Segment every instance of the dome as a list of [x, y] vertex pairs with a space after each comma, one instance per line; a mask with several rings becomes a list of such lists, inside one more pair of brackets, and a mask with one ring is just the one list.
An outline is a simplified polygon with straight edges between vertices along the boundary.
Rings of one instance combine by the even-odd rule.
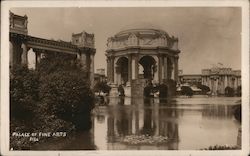
[[135, 29], [129, 29], [121, 31], [114, 35], [114, 36], [118, 38], [121, 37], [129, 36], [131, 34], [135, 34], [141, 36], [146, 35], [153, 36], [157, 36], [166, 35], [168, 37], [170, 36], [167, 34], [168, 33], [160, 29], [144, 28], [137, 28]]

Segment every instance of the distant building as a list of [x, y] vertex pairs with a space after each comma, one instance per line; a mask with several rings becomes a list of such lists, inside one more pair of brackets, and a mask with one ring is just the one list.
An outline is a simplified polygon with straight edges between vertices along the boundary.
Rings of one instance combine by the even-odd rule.
[[225, 89], [226, 87], [230, 87], [234, 89], [236, 91], [239, 86], [241, 86], [241, 71], [239, 70], [233, 70], [230, 68], [220, 68], [216, 67], [216, 68], [207, 69], [203, 69], [202, 72], [202, 84], [207, 86], [210, 88], [212, 95], [225, 94]]
[[94, 84], [96, 84], [98, 82], [107, 82], [107, 77], [105, 75], [105, 69], [103, 68], [99, 68], [101, 69], [96, 69], [96, 73], [94, 75]]
[[184, 74], [186, 75], [182, 74], [184, 75], [179, 75], [179, 83], [182, 84], [196, 85], [201, 84], [202, 80], [202, 78], [201, 74]]
[[98, 68], [100, 69], [96, 69], [96, 73], [101, 75], [105, 75], [105, 69], [103, 68]]
[[197, 85], [196, 86], [201, 84], [209, 87], [212, 95], [216, 95], [225, 94], [225, 89], [226, 87], [230, 87], [234, 89], [235, 92], [240, 85], [241, 87], [241, 71], [239, 70], [232, 70], [231, 68], [227, 68], [213, 67], [215, 68], [207, 69], [202, 69], [202, 74], [183, 74], [183, 72], [181, 69], [179, 72], [179, 82], [182, 86], [183, 84], [191, 86]]

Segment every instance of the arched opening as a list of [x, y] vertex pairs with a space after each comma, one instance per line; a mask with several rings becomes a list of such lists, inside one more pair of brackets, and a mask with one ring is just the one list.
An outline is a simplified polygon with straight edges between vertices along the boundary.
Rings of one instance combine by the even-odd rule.
[[27, 55], [28, 59], [28, 68], [31, 69], [35, 69], [36, 59], [35, 53], [31, 47], [28, 52], [28, 57]]
[[117, 79], [117, 83], [118, 85], [123, 84], [125, 85], [127, 83], [128, 79], [128, 58], [124, 57], [122, 57], [118, 59], [116, 63], [116, 69]]
[[154, 75], [156, 68], [156, 62], [152, 56], [144, 56], [140, 59], [139, 63], [142, 65], [143, 69], [143, 78], [146, 79], [151, 79], [151, 81], [154, 77]]

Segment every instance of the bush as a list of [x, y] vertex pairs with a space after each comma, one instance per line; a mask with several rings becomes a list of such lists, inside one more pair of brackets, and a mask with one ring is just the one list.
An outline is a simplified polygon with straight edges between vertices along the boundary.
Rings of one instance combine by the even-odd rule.
[[99, 93], [100, 95], [100, 92], [107, 93], [109, 93], [111, 89], [111, 87], [106, 83], [108, 82], [97, 82], [94, 87], [94, 91]]
[[41, 85], [39, 89], [40, 90], [39, 94], [41, 101], [41, 106], [43, 110], [49, 114], [57, 116], [57, 117], [66, 121], [73, 122], [78, 128], [85, 127], [87, 128], [89, 126], [80, 126], [80, 121], [85, 117], [90, 116], [91, 109], [94, 107], [94, 101], [93, 103], [94, 96], [89, 87], [89, 84], [85, 82], [85, 80], [81, 77], [84, 77], [84, 73], [72, 71], [57, 71], [59, 72], [52, 73], [48, 75], [45, 75], [40, 79]]
[[[88, 130], [91, 126], [91, 110], [94, 105], [94, 95], [90, 89], [89, 81], [87, 79], [87, 73], [82, 70], [78, 62], [65, 55], [60, 56], [46, 55], [41, 61], [36, 70], [30, 70], [24, 66], [16, 66], [11, 70], [10, 77], [10, 129], [11, 130], [10, 137], [10, 147], [14, 149], [30, 149], [33, 143], [28, 140], [30, 138], [19, 138], [11, 136], [12, 132], [36, 132], [34, 131], [51, 132], [62, 131], [69, 132], [75, 129], [84, 130]], [[40, 140], [44, 140], [47, 138], [43, 138]]]
[[57, 55], [55, 59], [53, 55], [48, 55], [42, 59], [38, 67], [38, 70], [40, 74], [40, 84], [39, 91], [40, 89], [39, 95], [41, 103], [41, 109], [45, 112], [51, 115], [54, 115], [58, 118], [66, 121], [71, 122], [75, 125], [77, 129], [89, 129], [91, 125], [90, 120], [90, 113], [94, 106], [94, 95], [90, 89], [90, 84], [87, 78], [87, 72], [82, 70], [80, 64], [69, 56], [65, 55]]
[[21, 66], [11, 69], [10, 82], [10, 110], [11, 118], [26, 119], [31, 119], [34, 115], [33, 109], [36, 107], [36, 101], [38, 101], [38, 91], [39, 79], [38, 75], [35, 71], [31, 70], [24, 66]]

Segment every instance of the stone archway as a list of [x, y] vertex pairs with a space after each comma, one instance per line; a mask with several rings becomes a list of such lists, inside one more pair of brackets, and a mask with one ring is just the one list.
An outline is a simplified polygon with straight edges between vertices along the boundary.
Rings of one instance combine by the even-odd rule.
[[154, 77], [155, 73], [154, 75], [156, 68], [156, 63], [155, 59], [151, 56], [144, 56], [139, 60], [139, 64], [141, 64], [143, 68], [143, 78], [146, 79], [152, 79], [150, 80], [154, 79]]
[[128, 81], [129, 80], [128, 75], [128, 58], [124, 57], [121, 57], [117, 60], [116, 65], [116, 72], [115, 70], [117, 77], [117, 84], [119, 85], [123, 84], [125, 85]]

